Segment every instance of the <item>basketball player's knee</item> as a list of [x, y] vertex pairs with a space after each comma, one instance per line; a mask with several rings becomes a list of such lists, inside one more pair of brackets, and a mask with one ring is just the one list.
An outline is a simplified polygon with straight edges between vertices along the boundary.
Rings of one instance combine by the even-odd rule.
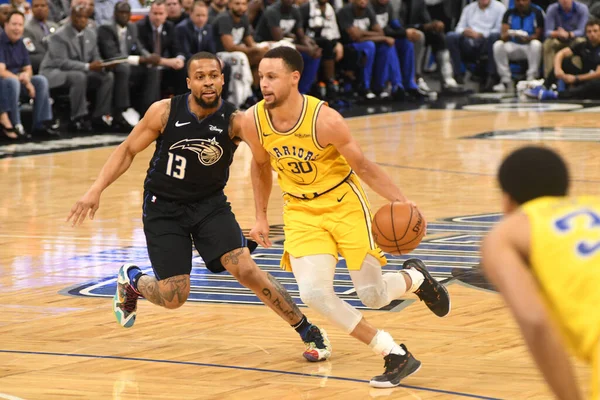
[[237, 270], [235, 276], [238, 281], [243, 285], [247, 287], [251, 287], [252, 286], [259, 281], [260, 277], [261, 270], [253, 263], [248, 262], [241, 265]]
[[184, 299], [173, 299], [173, 301], [169, 301], [163, 297], [164, 305], [165, 308], [170, 309], [175, 309], [179, 308], [185, 303], [187, 299], [187, 294]]
[[373, 285], [365, 286], [366, 287], [357, 288], [357, 294], [362, 303], [366, 306], [373, 309], [378, 309], [383, 307], [387, 305], [387, 297], [384, 288]]
[[299, 291], [300, 297], [303, 303], [307, 306], [320, 312], [321, 313], [326, 315], [331, 303], [332, 297], [335, 297], [335, 294], [332, 289], [326, 288], [321, 288], [310, 285], [305, 285], [303, 286], [299, 286]]

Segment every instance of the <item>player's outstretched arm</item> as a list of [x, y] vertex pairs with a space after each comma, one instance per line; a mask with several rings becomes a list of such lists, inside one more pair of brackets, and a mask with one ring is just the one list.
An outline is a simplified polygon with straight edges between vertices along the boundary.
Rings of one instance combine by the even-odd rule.
[[581, 397], [568, 355], [550, 318], [543, 302], [538, 293], [538, 287], [525, 260], [528, 258], [529, 238], [528, 218], [523, 214], [519, 213], [510, 216], [493, 230], [485, 239], [482, 246], [482, 265], [487, 276], [500, 292], [509, 307], [519, 326], [526, 342], [539, 368], [558, 399], [565, 400], [577, 400]]
[[72, 220], [72, 225], [80, 225], [85, 219], [89, 212], [90, 219], [93, 219], [95, 214], [99, 207], [101, 193], [130, 167], [133, 160], [136, 154], [145, 149], [158, 138], [167, 122], [170, 109], [170, 100], [163, 100], [153, 104], [148, 110], [145, 115], [128, 136], [111, 154], [101, 170], [100, 174], [90, 188], [82, 198], [74, 204], [66, 221]]
[[322, 147], [332, 144], [347, 161], [351, 167], [362, 180], [377, 193], [391, 202], [396, 201], [406, 202], [407, 199], [384, 170], [365, 156], [358, 144], [351, 134], [349, 128], [341, 115], [336, 111], [324, 105], [321, 109], [317, 122], [316, 131], [317, 140]]
[[239, 128], [240, 132], [239, 136], [251, 149], [253, 156], [251, 164], [251, 176], [255, 203], [256, 223], [250, 234], [251, 238], [264, 247], [269, 248], [272, 244], [269, 238], [269, 226], [267, 216], [267, 210], [270, 194], [272, 190], [272, 169], [270, 163], [270, 157], [260, 142], [259, 136], [254, 120], [254, 108], [252, 107], [241, 115]]

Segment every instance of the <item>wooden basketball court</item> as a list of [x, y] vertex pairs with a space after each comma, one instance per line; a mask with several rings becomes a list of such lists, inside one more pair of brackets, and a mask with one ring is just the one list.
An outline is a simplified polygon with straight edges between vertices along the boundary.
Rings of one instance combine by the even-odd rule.
[[[196, 259], [193, 300], [177, 310], [165, 310], [141, 300], [136, 325], [130, 329], [120, 328], [111, 312], [111, 296], [118, 267], [124, 262], [138, 262], [144, 269], [149, 267], [141, 221], [142, 184], [153, 148], [138, 156], [130, 171], [104, 193], [96, 219], [74, 230], [64, 221], [72, 204], [86, 191], [113, 148], [109, 147], [0, 160], [0, 399], [358, 399], [379, 398], [402, 399], [450, 399], [473, 398], [539, 399], [551, 398], [498, 294], [452, 279], [454, 270], [469, 272], [478, 262], [478, 244], [501, 210], [494, 175], [502, 156], [519, 145], [541, 141], [559, 151], [570, 163], [574, 194], [600, 194], [599, 130], [596, 113], [497, 110], [492, 106], [482, 110], [420, 110], [355, 118], [347, 120], [367, 155], [385, 168], [413, 201], [418, 203], [429, 222], [429, 233], [424, 243], [412, 255], [422, 257], [441, 279], [447, 280], [453, 307], [450, 317], [439, 319], [417, 302], [396, 303], [391, 311], [365, 311], [366, 318], [407, 345], [423, 364], [422, 369], [396, 389], [371, 389], [367, 380], [383, 371], [383, 361], [362, 344], [338, 330], [307, 308], [302, 308], [312, 321], [327, 329], [335, 352], [329, 362], [310, 364], [300, 357], [304, 347], [297, 334], [265, 306], [254, 304], [255, 299], [226, 276], [209, 275]], [[248, 149], [242, 146], [236, 156], [227, 193], [242, 227], [251, 229], [254, 216]], [[277, 271], [278, 249], [257, 254], [261, 267], [273, 272], [297, 299], [293, 276]], [[281, 224], [282, 200], [276, 185], [269, 208], [270, 224]], [[356, 304], [356, 296], [340, 268], [339, 284], [345, 297]], [[374, 210], [385, 202], [367, 188]], [[587, 368], [577, 367], [583, 387], [587, 389]], [[395, 270], [404, 258], [392, 261], [387, 270]], [[280, 230], [275, 226], [273, 234], [281, 239]], [[486, 133], [485, 138], [467, 138]]]

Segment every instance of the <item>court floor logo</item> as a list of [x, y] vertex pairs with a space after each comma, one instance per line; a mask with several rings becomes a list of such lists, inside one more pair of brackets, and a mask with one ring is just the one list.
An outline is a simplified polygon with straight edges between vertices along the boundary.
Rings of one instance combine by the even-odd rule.
[[533, 127], [523, 129], [490, 131], [467, 137], [469, 139], [509, 140], [526, 141], [538, 141], [542, 140], [547, 141], [589, 142], [600, 142], [600, 129], [592, 127]]
[[[485, 214], [442, 219], [428, 224], [428, 235], [416, 250], [408, 256], [388, 256], [388, 263], [383, 269], [384, 273], [398, 271], [406, 259], [415, 257], [424, 261], [435, 278], [444, 283], [459, 282], [482, 289], [493, 290], [485, 280], [479, 270], [479, 246], [484, 236], [500, 218], [500, 214]], [[127, 247], [107, 250], [97, 253], [69, 258], [68, 263], [77, 266], [84, 264], [114, 264], [114, 275], [66, 289], [62, 294], [97, 297], [113, 297], [116, 287], [116, 272], [122, 263], [135, 263], [146, 273], [152, 273], [145, 245]], [[229, 273], [214, 274], [206, 269], [201, 258], [195, 254], [191, 276], [191, 290], [188, 301], [211, 303], [262, 304], [252, 291], [242, 286]], [[271, 249], [258, 248], [253, 254], [254, 259], [261, 269], [267, 271], [280, 281], [297, 303], [302, 305], [299, 295], [298, 287], [292, 273], [281, 270], [279, 265], [283, 250], [283, 229], [280, 224], [270, 227], [274, 245]], [[366, 308], [359, 300], [354, 289], [343, 258], [339, 259], [334, 278], [334, 289], [337, 295], [357, 308]], [[396, 300], [381, 310], [400, 311], [414, 299], [408, 300]]]

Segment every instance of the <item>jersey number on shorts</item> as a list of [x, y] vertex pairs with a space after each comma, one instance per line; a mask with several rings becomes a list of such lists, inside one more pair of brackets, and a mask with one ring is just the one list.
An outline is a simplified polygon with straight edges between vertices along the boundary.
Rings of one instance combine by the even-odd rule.
[[184, 179], [185, 175], [185, 170], [187, 161], [186, 158], [179, 155], [175, 155], [169, 151], [168, 156], [168, 160], [166, 172], [167, 175], [178, 179]]
[[[586, 217], [589, 221], [588, 229], [600, 230], [600, 215], [594, 211], [587, 209], [581, 209], [570, 213], [554, 221], [555, 228], [560, 232], [565, 233], [569, 231], [573, 228], [571, 225], [571, 220], [578, 217]], [[584, 257], [588, 257], [597, 252], [600, 251], [600, 242], [595, 242], [584, 240], [577, 243], [576, 250], [577, 254]]]

